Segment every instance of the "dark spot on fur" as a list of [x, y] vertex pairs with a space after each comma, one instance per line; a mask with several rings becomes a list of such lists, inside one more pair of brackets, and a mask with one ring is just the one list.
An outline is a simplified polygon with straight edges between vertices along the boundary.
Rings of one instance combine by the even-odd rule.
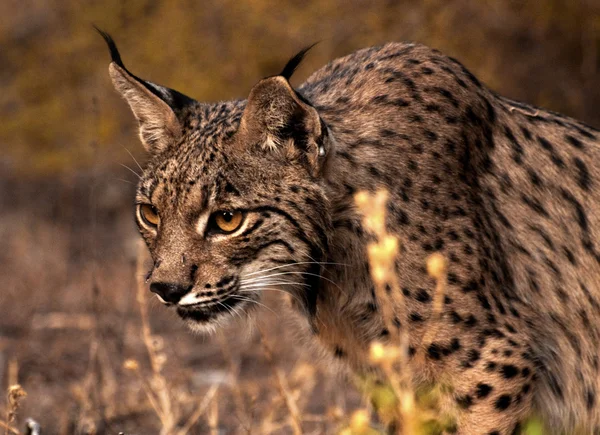
[[573, 161], [577, 169], [578, 173], [577, 181], [579, 186], [585, 191], [589, 191], [591, 183], [590, 175], [586, 165], [580, 158], [576, 157], [573, 160]]
[[512, 397], [509, 395], [505, 394], [498, 397], [498, 398], [495, 402], [495, 408], [498, 410], [502, 411], [507, 409], [510, 405], [512, 401]]
[[562, 169], [565, 167], [565, 164], [561, 157], [559, 157], [555, 150], [553, 145], [546, 139], [542, 137], [538, 137], [538, 141], [542, 147], [548, 152], [553, 163], [558, 167]]
[[487, 384], [483, 383], [478, 383], [476, 387], [476, 396], [480, 399], [487, 397], [493, 389], [493, 387]]
[[416, 312], [411, 312], [409, 316], [409, 319], [413, 322], [422, 322], [423, 320], [423, 319], [422, 315]]
[[458, 351], [461, 347], [461, 346], [460, 342], [458, 338], [454, 338], [451, 340], [450, 347], [451, 351], [454, 352]]
[[464, 293], [468, 293], [472, 291], [475, 291], [479, 289], [479, 286], [476, 280], [471, 280], [466, 283], [466, 284], [462, 286], [462, 290]]
[[432, 343], [427, 350], [428, 357], [434, 360], [440, 360], [442, 352], [441, 353], [441, 348], [438, 344], [434, 343]]
[[541, 203], [535, 198], [527, 196], [528, 195], [522, 194], [521, 193], [521, 197], [522, 201], [534, 211], [544, 217], [548, 218], [550, 217], [548, 213]]
[[595, 392], [591, 389], [587, 389], [585, 396], [586, 398], [586, 405], [588, 410], [592, 410], [595, 404]]
[[497, 366], [497, 363], [493, 361], [488, 361], [486, 365], [486, 371], [490, 372], [495, 370]]
[[465, 321], [465, 325], [470, 328], [475, 326], [477, 323], [477, 319], [471, 313]]
[[576, 265], [577, 264], [576, 259], [573, 253], [569, 248], [565, 247], [563, 247], [563, 252], [568, 260], [572, 265]]
[[424, 133], [427, 139], [433, 142], [437, 140], [438, 136], [436, 133], [430, 130], [425, 130]]
[[465, 396], [461, 396], [457, 397], [456, 401], [459, 406], [463, 409], [468, 409], [473, 404], [473, 400], [472, 396], [468, 395], [463, 395]]
[[462, 322], [463, 319], [462, 318], [457, 312], [453, 310], [450, 313], [451, 320], [453, 324], [457, 324], [461, 322]]
[[519, 373], [519, 369], [513, 365], [509, 364], [506, 364], [502, 366], [500, 370], [502, 375], [505, 379], [510, 379], [515, 377]]
[[418, 289], [418, 290], [415, 296], [415, 299], [420, 302], [425, 303], [430, 302], [431, 300], [431, 298], [428, 292], [424, 289]]
[[475, 363], [480, 359], [480, 353], [478, 350], [474, 349], [470, 349], [467, 353], [467, 359], [461, 363], [462, 367], [467, 368], [472, 368]]
[[584, 147], [581, 141], [573, 136], [568, 135], [564, 137], [566, 138], [566, 139], [569, 144], [578, 149], [583, 149]]
[[491, 306], [487, 298], [484, 294], [480, 293], [477, 296], [478, 299], [482, 308], [486, 309], [487, 310], [491, 310]]

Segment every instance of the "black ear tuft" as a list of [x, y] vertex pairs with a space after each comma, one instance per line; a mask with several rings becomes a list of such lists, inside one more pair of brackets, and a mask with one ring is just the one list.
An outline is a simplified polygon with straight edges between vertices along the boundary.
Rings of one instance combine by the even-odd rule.
[[295, 71], [302, 61], [307, 52], [320, 42], [318, 41], [307, 47], [303, 49], [292, 58], [288, 61], [281, 73], [279, 75], [284, 77], [286, 80], [290, 80], [291, 77]]
[[123, 63], [119, 52], [115, 42], [110, 35], [97, 27], [97, 26], [93, 25], [94, 29], [101, 35], [107, 44], [111, 55], [111, 60], [121, 67], [125, 69], [125, 67]]
[[175, 90], [162, 86], [160, 86], [149, 81], [141, 79], [129, 71], [124, 65], [117, 47], [116, 44], [110, 35], [94, 25], [93, 26], [104, 39], [109, 49], [111, 57], [111, 61], [118, 65], [121, 68], [130, 76], [136, 80], [151, 92], [165, 102], [177, 113], [185, 107], [194, 102], [194, 100]]

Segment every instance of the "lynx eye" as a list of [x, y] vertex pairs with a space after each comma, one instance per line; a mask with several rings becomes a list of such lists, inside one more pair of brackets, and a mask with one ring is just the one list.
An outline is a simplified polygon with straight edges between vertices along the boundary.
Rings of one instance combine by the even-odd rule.
[[157, 227], [160, 221], [160, 218], [157, 209], [153, 206], [149, 204], [141, 204], [139, 207], [139, 214], [143, 222], [147, 225], [151, 227]]
[[242, 211], [220, 211], [213, 214], [214, 223], [219, 230], [224, 233], [230, 233], [238, 229], [241, 225], [244, 217]]

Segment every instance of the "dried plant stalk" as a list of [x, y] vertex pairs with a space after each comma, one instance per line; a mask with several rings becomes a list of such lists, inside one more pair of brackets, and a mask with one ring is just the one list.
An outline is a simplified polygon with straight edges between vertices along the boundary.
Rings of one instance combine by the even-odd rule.
[[[403, 295], [399, 285], [395, 266], [399, 251], [397, 238], [387, 233], [386, 226], [386, 204], [388, 196], [385, 191], [380, 191], [373, 195], [361, 191], [355, 196], [356, 204], [364, 216], [364, 224], [374, 237], [375, 241], [368, 246], [369, 264], [375, 287], [375, 295], [382, 312], [384, 321], [392, 339], [390, 344], [372, 343], [370, 357], [371, 361], [379, 367], [387, 379], [388, 384], [397, 399], [398, 405], [396, 410], [400, 423], [399, 433], [410, 435], [419, 433], [425, 420], [436, 420], [442, 416], [417, 406], [417, 398], [412, 381], [412, 375], [408, 361], [408, 353], [409, 341], [406, 329], [399, 330], [402, 324], [407, 325], [406, 310]], [[429, 327], [423, 337], [413, 364], [424, 364], [424, 351], [435, 339], [441, 323], [447, 276], [445, 257], [436, 253], [427, 259], [427, 271], [436, 281]], [[398, 329], [398, 335], [391, 334]]]
[[430, 317], [431, 328], [427, 330], [422, 340], [422, 344], [421, 348], [423, 351], [429, 347], [435, 338], [439, 329], [443, 313], [443, 305], [447, 276], [447, 267], [445, 258], [440, 254], [433, 254], [428, 259], [427, 266], [428, 274], [436, 280], [436, 288], [434, 293], [431, 316]]
[[[21, 402], [27, 395], [26, 391], [18, 384], [14, 384], [16, 385], [11, 385], [8, 389], [8, 403], [6, 419], [5, 431], [5, 435], [9, 435], [9, 432], [13, 431], [11, 425], [15, 420]], [[20, 433], [17, 430], [16, 433]]]
[[218, 424], [219, 415], [218, 408], [218, 401], [216, 400], [211, 402], [210, 409], [208, 416], [208, 422], [210, 430], [210, 435], [219, 435]]
[[138, 251], [136, 269], [137, 291], [136, 296], [140, 311], [142, 339], [149, 358], [152, 374], [149, 380], [142, 375], [138, 361], [131, 359], [125, 361], [124, 368], [135, 373], [138, 377], [143, 387], [151, 406], [162, 424], [161, 435], [169, 435], [173, 434], [184, 435], [189, 432], [207, 410], [213, 399], [218, 389], [218, 385], [213, 385], [206, 394], [181, 428], [177, 429], [177, 423], [181, 413], [182, 405], [186, 403], [186, 399], [176, 395], [174, 388], [170, 384], [163, 373], [163, 369], [167, 361], [162, 338], [161, 336], [152, 334], [149, 315], [147, 293], [144, 278], [144, 259], [146, 255], [146, 248], [141, 240], [138, 244]]
[[17, 359], [13, 358], [12, 357], [9, 361], [8, 366], [8, 386], [14, 385], [18, 385], [19, 383], [19, 364]]
[[244, 400], [244, 396], [238, 382], [239, 370], [238, 364], [235, 362], [229, 346], [222, 333], [217, 334], [220, 346], [224, 358], [228, 362], [231, 380], [231, 390], [233, 394], [233, 398], [236, 409], [236, 414], [240, 421], [242, 426], [249, 434], [253, 431], [251, 426], [252, 422], [247, 412]]
[[267, 361], [271, 367], [275, 376], [280, 393], [288, 411], [290, 414], [290, 421], [294, 434], [295, 435], [302, 435], [303, 433], [301, 422], [302, 422], [302, 417], [299, 408], [286, 380], [285, 376], [281, 368], [276, 365], [273, 359], [273, 355], [272, 350], [261, 327], [257, 327], [260, 333], [263, 352]]
[[[188, 419], [184, 426], [179, 430], [178, 435], [185, 435], [190, 432], [193, 426], [197, 423], [200, 418], [207, 410], [210, 405], [216, 406], [218, 400], [212, 400], [216, 397], [219, 386], [214, 384], [205, 395], [203, 399], [198, 406], [192, 415]], [[214, 423], [216, 429], [218, 426], [218, 413], [215, 421], [214, 419]], [[208, 419], [209, 423], [209, 427], [211, 424], [211, 414]]]
[[370, 195], [364, 191], [355, 194], [355, 201], [359, 210], [363, 215], [363, 223], [375, 238], [373, 242], [368, 245], [368, 257], [371, 274], [374, 282], [376, 297], [382, 310], [383, 320], [392, 338], [397, 344], [401, 343], [397, 326], [398, 321], [404, 323], [406, 319], [404, 296], [400, 289], [398, 278], [395, 272], [395, 263], [398, 257], [399, 249], [399, 240], [394, 236], [387, 233], [386, 226], [386, 206], [388, 198], [388, 192], [381, 190], [374, 195]]
[[0, 428], [4, 428], [5, 430], [5, 435], [13, 434], [15, 435], [19, 435], [20, 433], [19, 431], [3, 421], [0, 420]]
[[369, 264], [375, 288], [375, 294], [378, 304], [381, 309], [384, 323], [390, 334], [391, 344], [386, 346], [376, 343], [372, 343], [371, 354], [371, 361], [380, 366], [386, 377], [392, 390], [398, 401], [398, 405], [396, 410], [397, 416], [402, 422], [402, 432], [409, 434], [414, 432], [411, 426], [414, 403], [414, 392], [412, 388], [408, 362], [408, 351], [409, 343], [408, 336], [405, 330], [400, 331], [398, 325], [406, 324], [407, 319], [404, 298], [399, 284], [395, 266], [399, 252], [399, 241], [396, 237], [387, 233], [386, 226], [386, 207], [388, 196], [387, 191], [379, 191], [374, 195], [370, 195], [366, 192], [360, 192], [355, 195], [355, 201], [359, 209], [363, 214], [363, 222], [366, 228], [371, 232], [375, 239], [368, 247], [368, 254]]
[[148, 354], [152, 372], [152, 377], [150, 383], [150, 388], [146, 388], [146, 392], [151, 403], [161, 421], [162, 427], [161, 434], [166, 435], [172, 433], [177, 424], [176, 407], [172, 400], [170, 388], [166, 379], [162, 373], [163, 367], [166, 361], [166, 355], [161, 351], [162, 347], [159, 338], [152, 335], [149, 318], [148, 305], [145, 282], [143, 277], [145, 276], [144, 269], [145, 247], [142, 241], [138, 241], [138, 248], [136, 269], [137, 287], [136, 297], [140, 310], [142, 325], [142, 338]]

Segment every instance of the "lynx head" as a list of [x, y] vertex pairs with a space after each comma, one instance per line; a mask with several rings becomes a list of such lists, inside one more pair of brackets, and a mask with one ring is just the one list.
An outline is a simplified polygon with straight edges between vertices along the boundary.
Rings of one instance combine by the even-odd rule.
[[303, 50], [288, 63], [281, 74], [263, 79], [252, 88], [247, 100], [212, 104], [201, 103], [173, 90], [136, 77], [126, 69], [111, 37], [100, 31], [109, 46], [112, 59], [108, 71], [115, 87], [128, 103], [139, 124], [140, 138], [150, 158], [137, 187], [135, 214], [140, 233], [146, 242], [154, 263], [150, 275], [150, 288], [164, 304], [175, 307], [179, 315], [196, 331], [212, 330], [234, 314], [248, 311], [259, 304], [262, 290], [284, 289], [309, 316], [314, 314], [321, 264], [325, 259], [328, 229], [331, 224], [324, 186], [328, 158], [332, 150], [331, 135], [315, 108], [290, 86], [289, 79], [307, 50]]

